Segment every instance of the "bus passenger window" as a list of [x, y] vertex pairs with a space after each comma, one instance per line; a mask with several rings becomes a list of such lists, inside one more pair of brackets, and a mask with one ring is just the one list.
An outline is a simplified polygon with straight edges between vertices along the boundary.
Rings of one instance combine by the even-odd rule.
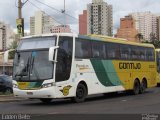
[[101, 59], [105, 58], [105, 54], [106, 56], [105, 51], [105, 45], [101, 42], [92, 42], [92, 56], [93, 58], [97, 58]]
[[139, 51], [138, 51], [136, 46], [132, 46], [131, 49], [131, 59], [134, 60], [139, 60]]
[[84, 59], [92, 57], [91, 56], [91, 46], [90, 48], [91, 44], [90, 46], [91, 43], [88, 41], [83, 40], [79, 39], [78, 40], [77, 38], [76, 42], [75, 46], [76, 44], [75, 49], [75, 56], [76, 58], [80, 58]]
[[119, 45], [114, 43], [107, 43], [106, 46], [107, 51], [107, 55], [108, 59], [119, 59], [120, 54], [119, 51]]
[[146, 53], [147, 53], [147, 60], [150, 61], [154, 61], [154, 53], [153, 49], [148, 49]]
[[127, 45], [120, 45], [120, 55], [121, 59], [128, 60], [126, 59], [130, 59], [130, 54], [131, 50], [129, 46]]

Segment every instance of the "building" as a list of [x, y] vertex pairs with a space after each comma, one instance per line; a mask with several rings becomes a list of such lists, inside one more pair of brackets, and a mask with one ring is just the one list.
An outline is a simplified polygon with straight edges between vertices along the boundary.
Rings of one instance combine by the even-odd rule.
[[80, 14], [79, 17], [79, 34], [82, 35], [86, 35], [87, 33], [87, 10], [83, 10], [83, 14]]
[[87, 7], [87, 34], [98, 34], [103, 35], [112, 36], [113, 32], [113, 23], [112, 10], [112, 6], [107, 4], [107, 3], [102, 0], [92, 0], [92, 3], [88, 4]]
[[0, 74], [7, 72], [9, 74], [13, 73], [12, 72], [13, 61], [12, 63], [11, 59], [8, 63], [4, 63], [3, 60], [3, 51], [7, 50], [8, 48], [14, 40], [14, 35], [15, 35], [12, 28], [11, 29], [10, 25], [3, 23], [5, 22], [0, 22]]
[[151, 41], [151, 36], [157, 36], [157, 19], [156, 15], [155, 15], [150, 12], [139, 12], [135, 13], [131, 13], [130, 15], [134, 18], [136, 23], [135, 22], [136, 28], [140, 34], [141, 33], [143, 35], [143, 39], [149, 41]]
[[51, 31], [51, 33], [71, 33], [71, 30], [69, 25], [59, 25], [57, 26], [52, 26]]
[[30, 17], [30, 35], [35, 35], [35, 17]]
[[13, 29], [10, 27], [11, 26], [2, 22], [0, 22], [0, 51], [2, 51], [6, 50], [13, 41], [14, 39], [14, 34]]
[[3, 74], [12, 75], [13, 71], [13, 60], [10, 59], [8, 62], [9, 63], [4, 63], [3, 60], [3, 55], [0, 55], [0, 74]]
[[47, 15], [42, 11], [36, 11], [34, 16], [30, 17], [30, 35], [36, 35], [40, 34], [51, 33], [51, 29], [54, 24], [54, 26], [58, 25], [53, 19], [51, 16]]
[[121, 18], [120, 21], [120, 27], [117, 31], [116, 37], [121, 38], [122, 38], [126, 39], [130, 41], [139, 42], [139, 40], [137, 36], [138, 34], [138, 32], [135, 27], [135, 22], [133, 18], [131, 17], [133, 16], [125, 16], [125, 18]]
[[157, 19], [157, 38], [160, 42], [160, 16], [158, 16]]

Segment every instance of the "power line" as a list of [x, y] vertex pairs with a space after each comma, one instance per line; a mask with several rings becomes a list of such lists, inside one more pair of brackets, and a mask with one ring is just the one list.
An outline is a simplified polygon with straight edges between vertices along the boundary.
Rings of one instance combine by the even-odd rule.
[[22, 3], [22, 7], [29, 1], [27, 0], [26, 1]]
[[[27, 1], [33, 6], [37, 8], [42, 11], [40, 7], [37, 6], [29, 0]], [[62, 24], [60, 25], [64, 25], [62, 23], [58, 21], [54, 18], [51, 16], [52, 19], [56, 21], [56, 22]], [[50, 15], [45, 12], [46, 15], [50, 16]]]
[[74, 19], [78, 22], [80, 21], [81, 22], [85, 24], [90, 25], [86, 22], [88, 21], [80, 20], [78, 18], [74, 17], [69, 14], [68, 14], [65, 12], [59, 10], [51, 6], [46, 4], [47, 3], [44, 3], [38, 0], [34, 0], [37, 1], [39, 3], [44, 5], [52, 9], [53, 10], [54, 10], [62, 14], [62, 13]]
[[[47, 4], [42, 2], [38, 0], [34, 0], [37, 1], [39, 3], [48, 7], [55, 11], [56, 11], [62, 14], [62, 13], [76, 20], [77, 20], [78, 23], [79, 19], [74, 17], [70, 15], [65, 12], [59, 10], [49, 5], [47, 5]], [[88, 25], [87, 21], [81, 20], [80, 19], [81, 22], [87, 24]]]
[[[27, 1], [33, 6], [42, 11], [41, 8], [36, 5], [29, 0]], [[62, 25], [64, 24], [60, 22], [56, 20], [56, 19], [51, 16], [51, 18], [57, 22], [58, 23]], [[45, 12], [46, 15], [50, 16], [50, 15]], [[77, 33], [74, 29], [70, 29], [72, 30]]]
[[[22, 2], [22, 7], [29, 1], [27, 0], [24, 2]], [[17, 0], [15, 0], [15, 5], [18, 9], [17, 3]]]
[[53, 7], [42, 2], [38, 0], [34, 0], [52, 9], [56, 11], [66, 15], [74, 19], [78, 20], [78, 19], [74, 17], [69, 14], [68, 15], [65, 11], [64, 13], [63, 10], [61, 11]]

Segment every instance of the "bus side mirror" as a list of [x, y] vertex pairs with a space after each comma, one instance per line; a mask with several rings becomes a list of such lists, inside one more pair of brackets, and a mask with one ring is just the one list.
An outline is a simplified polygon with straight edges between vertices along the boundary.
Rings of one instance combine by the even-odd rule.
[[4, 63], [8, 63], [8, 57], [9, 51], [8, 50], [4, 52]]
[[59, 46], [53, 46], [55, 47], [50, 47], [49, 50], [49, 61], [51, 61], [55, 62], [54, 58], [55, 50], [59, 48]]

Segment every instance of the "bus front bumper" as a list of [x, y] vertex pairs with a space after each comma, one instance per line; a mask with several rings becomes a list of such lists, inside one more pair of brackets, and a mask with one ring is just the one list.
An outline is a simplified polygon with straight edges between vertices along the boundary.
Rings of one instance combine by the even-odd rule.
[[28, 98], [55, 98], [55, 96], [54, 92], [55, 94], [54, 90], [55, 91], [54, 87], [50, 87], [48, 88], [44, 88], [36, 90], [21, 90], [17, 88], [13, 88], [13, 92], [15, 97]]

